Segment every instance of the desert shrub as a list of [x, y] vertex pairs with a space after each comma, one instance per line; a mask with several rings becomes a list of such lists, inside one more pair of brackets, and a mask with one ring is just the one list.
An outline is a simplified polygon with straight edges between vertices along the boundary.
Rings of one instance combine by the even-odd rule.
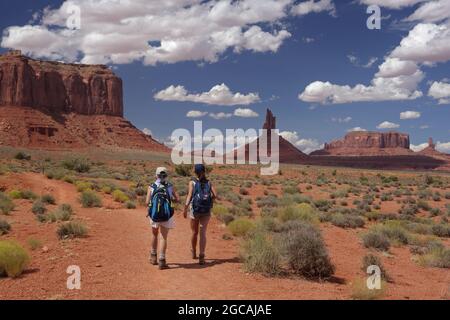
[[27, 154], [26, 153], [21, 151], [21, 152], [16, 153], [16, 156], [15, 154], [14, 159], [19, 160], [31, 160], [31, 156]]
[[283, 189], [282, 190], [284, 194], [298, 194], [299, 192], [299, 188], [296, 186], [283, 186]]
[[284, 225], [285, 232], [280, 233], [279, 239], [283, 254], [286, 259], [289, 266], [294, 272], [309, 278], [327, 278], [334, 274], [335, 269], [330, 260], [323, 240], [319, 231], [310, 224], [298, 221], [291, 221]]
[[9, 192], [8, 195], [11, 199], [22, 199], [22, 194], [20, 190], [13, 190]]
[[450, 237], [450, 225], [446, 224], [436, 224], [431, 227], [431, 231], [433, 235], [440, 237]]
[[124, 203], [130, 200], [128, 196], [122, 191], [120, 190], [116, 190], [112, 193], [113, 199], [117, 202]]
[[444, 199], [450, 199], [450, 192], [446, 192], [444, 197], [446, 198]]
[[0, 236], [5, 234], [9, 233], [9, 232], [11, 228], [10, 224], [6, 221], [6, 220], [0, 219]]
[[359, 216], [346, 214], [341, 214], [340, 213], [332, 215], [331, 219], [331, 223], [336, 226], [343, 228], [360, 228], [364, 226], [365, 222], [363, 218]]
[[41, 197], [41, 201], [46, 204], [54, 205], [56, 202], [55, 198], [53, 198], [55, 197], [49, 194], [46, 194]]
[[60, 168], [53, 168], [49, 170], [45, 173], [45, 174], [48, 179], [53, 180], [51, 179], [57, 180], [61, 180], [65, 178], [66, 172], [64, 169]]
[[80, 201], [83, 207], [86, 208], [100, 207], [102, 206], [102, 202], [100, 197], [94, 192], [90, 190], [88, 190], [81, 193]]
[[323, 199], [319, 199], [321, 200], [314, 201], [315, 206], [321, 211], [328, 211], [332, 206], [331, 202], [327, 200]]
[[222, 222], [228, 225], [230, 223], [234, 220], [234, 216], [230, 213], [227, 207], [220, 205], [215, 205], [212, 211], [215, 216]]
[[407, 215], [412, 216], [418, 213], [419, 212], [419, 208], [418, 205], [414, 204], [410, 204], [406, 206], [402, 206], [402, 207], [399, 211], [400, 214], [403, 215]]
[[239, 190], [239, 194], [246, 196], [249, 195], [249, 191], [245, 188], [240, 188]]
[[1, 192], [0, 193], [0, 212], [5, 215], [8, 215], [13, 210], [15, 206], [13, 202], [8, 196]]
[[241, 237], [245, 236], [251, 231], [255, 228], [255, 227], [254, 223], [250, 220], [245, 218], [239, 218], [229, 223], [228, 227], [230, 231], [234, 236], [238, 236]]
[[318, 217], [314, 208], [310, 205], [306, 203], [296, 205], [283, 208], [278, 211], [278, 215], [279, 219], [283, 222], [294, 220], [298, 220], [310, 222], [314, 223], [318, 222]]
[[440, 200], [441, 202], [441, 197], [439, 193], [435, 193], [435, 195], [434, 193], [432, 197], [433, 201], [439, 202]]
[[29, 263], [30, 259], [29, 255], [24, 248], [17, 243], [13, 241], [0, 241], [0, 276], [6, 276], [14, 278], [20, 276], [27, 267]]
[[31, 209], [33, 214], [38, 215], [42, 215], [46, 213], [47, 209], [45, 203], [44, 203], [40, 200], [36, 200], [33, 204]]
[[128, 209], [136, 209], [136, 205], [135, 202], [131, 201], [127, 201], [125, 204], [125, 207]]
[[88, 159], [84, 158], [70, 158], [72, 159], [67, 159], [62, 162], [62, 166], [68, 170], [77, 171], [75, 172], [82, 173], [86, 173], [90, 171], [91, 165]]
[[28, 246], [29, 246], [32, 251], [42, 248], [43, 244], [42, 245], [42, 241], [39, 240], [34, 238], [29, 238], [27, 241]]
[[65, 182], [70, 184], [74, 184], [75, 182], [75, 181], [74, 177], [66, 175], [61, 179]]
[[356, 300], [377, 300], [382, 298], [385, 294], [386, 283], [383, 280], [381, 283], [381, 289], [369, 289], [367, 286], [366, 279], [357, 279], [353, 282], [352, 287], [352, 292], [351, 297]]
[[264, 231], [258, 231], [251, 234], [245, 242], [243, 246], [243, 253], [244, 267], [247, 272], [255, 272], [270, 275], [278, 275], [281, 271], [281, 257], [278, 249]]
[[86, 191], [93, 190], [93, 186], [94, 187], [93, 183], [85, 181], [76, 181], [75, 184], [76, 187], [78, 192], [82, 192]]
[[422, 265], [430, 267], [445, 268], [450, 268], [450, 249], [443, 247], [437, 247], [433, 249], [428, 253], [424, 255], [419, 258], [419, 263]]
[[184, 164], [180, 164], [180, 165], [175, 166], [175, 170], [176, 174], [183, 177], [187, 177], [191, 176], [193, 170], [193, 166], [191, 165]]
[[375, 231], [371, 231], [363, 235], [363, 242], [364, 246], [368, 248], [372, 248], [384, 251], [388, 251], [390, 247], [390, 242], [388, 237], [387, 236], [380, 232]]
[[421, 209], [425, 211], [427, 211], [431, 210], [431, 208], [429, 204], [425, 201], [423, 200], [419, 200], [417, 204], [418, 208]]
[[381, 272], [381, 275], [382, 279], [386, 280], [390, 279], [382, 263], [380, 258], [377, 256], [372, 254], [368, 254], [363, 257], [362, 264], [362, 271], [366, 273], [368, 268], [368, 267], [374, 265], [379, 267]]
[[37, 195], [31, 191], [29, 190], [22, 190], [24, 191], [17, 190], [13, 190], [9, 193], [9, 197], [13, 199], [19, 199], [32, 200], [37, 199]]
[[407, 231], [399, 221], [386, 221], [383, 225], [379, 225], [375, 227], [375, 228], [386, 236], [392, 241], [393, 241], [398, 244], [408, 244], [409, 240], [409, 235]]
[[60, 206], [56, 210], [50, 213], [43, 216], [44, 217], [39, 217], [39, 221], [42, 222], [51, 222], [64, 221], [68, 221], [72, 218], [73, 210], [71, 206], [67, 204], [64, 204]]
[[437, 216], [439, 216], [441, 214], [441, 210], [438, 208], [434, 208], [430, 211], [430, 215], [434, 217]]
[[256, 202], [258, 207], [260, 208], [265, 207], [277, 207], [278, 205], [278, 197], [275, 195], [269, 195], [266, 197], [258, 198]]
[[72, 222], [67, 222], [62, 224], [58, 227], [57, 234], [60, 239], [73, 238], [83, 237], [86, 236], [88, 231], [86, 226], [81, 222], [77, 221], [70, 221]]

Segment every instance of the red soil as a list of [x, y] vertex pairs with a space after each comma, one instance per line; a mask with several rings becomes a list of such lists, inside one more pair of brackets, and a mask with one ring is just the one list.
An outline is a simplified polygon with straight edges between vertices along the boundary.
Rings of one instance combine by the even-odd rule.
[[[77, 219], [84, 221], [89, 228], [89, 236], [83, 239], [59, 241], [56, 237], [57, 224], [39, 224], [31, 212], [31, 202], [22, 200], [16, 202], [17, 208], [7, 219], [12, 225], [12, 232], [1, 239], [16, 239], [26, 246], [26, 240], [31, 237], [41, 240], [48, 251], [39, 250], [31, 251], [32, 262], [27, 272], [17, 279], [0, 279], [0, 299], [218, 299], [348, 299], [351, 295], [351, 283], [355, 278], [366, 276], [360, 269], [362, 257], [368, 252], [363, 247], [358, 235], [362, 230], [350, 231], [327, 225], [322, 226], [323, 235], [333, 262], [336, 266], [336, 275], [332, 281], [322, 282], [311, 281], [299, 278], [270, 278], [245, 273], [239, 260], [238, 240], [222, 240], [225, 229], [217, 220], [213, 219], [210, 227], [206, 266], [200, 266], [190, 259], [189, 244], [190, 233], [188, 222], [178, 214], [176, 218], [177, 228], [170, 233], [168, 256], [170, 270], [160, 271], [148, 263], [148, 253], [150, 241], [150, 229], [144, 208], [129, 210], [119, 208], [109, 199], [104, 199], [105, 207], [117, 209], [82, 209], [77, 200], [78, 195], [74, 186], [60, 181], [49, 180], [38, 174], [10, 174], [0, 177], [0, 185], [9, 191], [15, 188], [30, 189], [39, 194], [52, 193], [59, 203], [69, 203], [74, 207]], [[424, 268], [411, 261], [411, 255], [406, 248], [394, 248], [392, 257], [383, 257], [383, 262], [394, 283], [389, 284], [386, 299], [445, 299], [447, 292], [449, 272], [444, 269]], [[82, 289], [78, 291], [66, 290], [67, 275], [66, 270], [69, 265], [79, 265], [82, 273]], [[255, 194], [261, 194], [259, 189]]]

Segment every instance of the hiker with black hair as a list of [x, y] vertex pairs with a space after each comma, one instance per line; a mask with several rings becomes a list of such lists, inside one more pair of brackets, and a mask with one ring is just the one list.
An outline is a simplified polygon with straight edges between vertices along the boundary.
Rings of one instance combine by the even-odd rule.
[[189, 213], [190, 223], [192, 232], [191, 243], [191, 251], [193, 259], [197, 259], [197, 248], [198, 236], [200, 235], [199, 245], [200, 249], [200, 253], [198, 257], [200, 266], [201, 265], [205, 264], [205, 252], [207, 239], [206, 234], [209, 221], [211, 217], [211, 212], [214, 200], [217, 196], [215, 189], [207, 178], [206, 175], [206, 167], [202, 164], [197, 164], [194, 169], [196, 177], [195, 177], [189, 182], [188, 193], [184, 209], [184, 217], [187, 218]]
[[[159, 265], [160, 270], [168, 268], [166, 260], [167, 241], [169, 230], [174, 228], [174, 211], [173, 202], [178, 202], [179, 198], [172, 184], [169, 183], [168, 178], [168, 170], [162, 166], [156, 169], [156, 181], [149, 186], [146, 199], [146, 203], [148, 207], [148, 215], [151, 220], [152, 232], [152, 243], [150, 257], [150, 262], [154, 265]], [[161, 238], [159, 261], [157, 256], [158, 242], [158, 236], [160, 232], [162, 239]]]

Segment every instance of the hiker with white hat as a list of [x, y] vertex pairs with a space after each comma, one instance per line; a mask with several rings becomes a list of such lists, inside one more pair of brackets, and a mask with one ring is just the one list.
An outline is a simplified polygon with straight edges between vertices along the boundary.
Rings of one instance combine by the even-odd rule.
[[[151, 220], [152, 232], [152, 243], [150, 257], [150, 262], [154, 265], [159, 265], [159, 269], [164, 269], [168, 268], [166, 260], [167, 241], [169, 230], [174, 228], [174, 211], [173, 202], [178, 202], [179, 198], [172, 184], [169, 183], [168, 178], [168, 170], [164, 167], [159, 167], [156, 171], [156, 181], [149, 186], [146, 199], [146, 203], [148, 206], [148, 215]], [[157, 251], [158, 247], [158, 236], [160, 232], [161, 238], [159, 260], [158, 259]]]

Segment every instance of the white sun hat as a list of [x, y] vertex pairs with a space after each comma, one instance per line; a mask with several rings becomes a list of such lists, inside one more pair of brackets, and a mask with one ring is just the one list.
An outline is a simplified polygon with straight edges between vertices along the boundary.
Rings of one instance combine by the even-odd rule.
[[167, 175], [168, 171], [167, 168], [163, 167], [158, 167], [156, 170], [156, 174], [157, 176], [163, 173], [166, 173]]

